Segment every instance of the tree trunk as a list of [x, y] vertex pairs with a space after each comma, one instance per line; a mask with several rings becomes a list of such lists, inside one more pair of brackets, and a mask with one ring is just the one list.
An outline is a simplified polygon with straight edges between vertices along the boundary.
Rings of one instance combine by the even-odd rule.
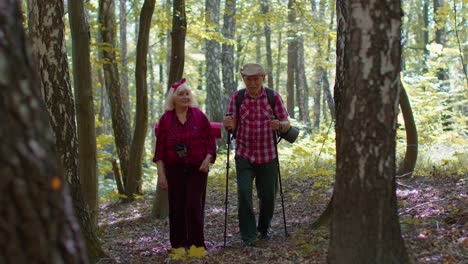
[[[234, 48], [236, 25], [236, 0], [226, 0], [223, 21], [223, 37], [229, 41], [228, 43], [224, 42], [222, 45], [221, 59], [222, 71], [222, 78], [224, 91], [222, 99], [223, 113], [225, 113], [227, 105], [226, 103], [229, 102], [230, 95], [237, 89], [236, 84], [234, 60]], [[227, 131], [223, 129], [222, 132], [223, 133], [222, 138], [227, 138]]]
[[276, 68], [275, 81], [274, 83], [278, 86], [277, 89], [278, 90], [279, 90], [280, 82], [280, 73], [282, 70], [281, 64], [282, 52], [283, 47], [282, 44], [282, 33], [280, 30], [278, 37], [278, 46], [276, 64]]
[[296, 96], [296, 100], [299, 111], [299, 120], [305, 123], [305, 130], [310, 131], [311, 123], [309, 112], [309, 99], [308, 101], [309, 96], [305, 72], [304, 47], [304, 39], [302, 35], [297, 38], [297, 43], [296, 56], [297, 54], [296, 63]]
[[295, 7], [296, 1], [294, 0], [288, 0], [288, 22], [290, 23], [290, 27], [288, 30], [288, 49], [287, 62], [288, 66], [287, 71], [287, 102], [286, 104], [287, 110], [291, 118], [295, 118], [294, 106], [295, 106], [294, 94], [295, 82], [296, 67], [297, 63], [296, 61], [297, 57], [297, 42], [295, 32], [295, 30], [292, 25], [295, 25], [296, 21], [296, 11]]
[[28, 53], [28, 48], [24, 40], [26, 39], [21, 19], [20, 1], [6, 0], [0, 3], [0, 9], [2, 40], [0, 44], [0, 98], [0, 147], [0, 173], [2, 180], [0, 187], [0, 207], [2, 238], [0, 242], [0, 263], [88, 263], [85, 247], [75, 218], [71, 209], [73, 205], [61, 170], [52, 132], [40, 92], [40, 84]]
[[120, 72], [122, 95], [124, 106], [128, 109], [124, 110], [128, 113], [130, 112], [129, 84], [128, 79], [127, 53], [127, 15], [126, 0], [119, 0], [119, 28], [120, 36], [119, 34], [120, 44], [120, 66], [121, 70]]
[[[205, 47], [206, 66], [206, 90], [207, 94], [206, 101], [206, 114], [211, 121], [222, 121], [223, 117], [224, 102], [221, 95], [221, 82], [219, 72], [221, 62], [220, 45], [216, 39], [205, 40], [206, 48]], [[216, 29], [210, 33], [214, 33], [218, 28], [219, 22], [220, 4], [220, 0], [206, 0], [206, 6], [205, 19], [209, 26], [211, 23]]]
[[93, 98], [93, 89], [91, 74], [90, 51], [90, 33], [83, 2], [70, 0], [68, 2], [68, 9], [72, 42], [72, 56], [73, 70], [74, 90], [76, 101], [79, 163], [80, 178], [83, 192], [86, 203], [89, 207], [89, 211], [91, 215], [91, 222], [93, 226], [97, 225], [98, 209], [98, 191], [97, 168], [97, 152], [95, 128], [95, 120]]
[[[148, 56], [149, 76], [149, 89], [150, 87], [149, 96], [149, 121], [148, 123], [149, 133], [151, 137], [151, 142], [150, 146], [155, 146], [155, 137], [153, 129], [155, 122], [155, 112], [156, 114], [155, 107], [155, 95], [156, 91], [154, 62], [154, 57], [152, 54], [151, 47], [148, 52]], [[161, 66], [160, 71], [162, 68]], [[161, 97], [163, 96], [158, 96]]]
[[167, 89], [169, 89], [173, 83], [177, 82], [182, 78], [184, 69], [185, 55], [185, 43], [187, 23], [185, 11], [185, 0], [174, 0], [173, 4], [172, 25], [172, 29], [171, 36], [172, 40], [171, 49], [171, 56], [169, 76], [168, 84]]
[[[271, 32], [270, 23], [267, 19], [264, 26], [265, 38], [266, 51], [267, 65], [267, 76], [268, 85], [270, 88], [274, 88], [273, 79], [273, 63], [272, 58], [271, 37]], [[262, 0], [261, 3], [262, 8], [262, 12], [267, 18], [269, 15], [269, 0]]]
[[103, 67], [106, 87], [109, 98], [109, 103], [111, 107], [112, 125], [115, 139], [115, 143], [119, 159], [125, 189], [127, 188], [126, 184], [130, 182], [126, 179], [128, 176], [129, 156], [131, 141], [131, 132], [128, 109], [123, 96], [117, 64], [115, 49], [115, 19], [114, 8], [115, 10], [114, 0], [99, 0], [99, 21], [101, 25], [100, 32], [102, 40], [101, 55], [104, 62]]
[[[446, 21], [446, 17], [442, 15], [444, 10], [440, 10], [444, 7], [445, 3], [445, 0], [433, 0], [434, 20], [436, 24], [435, 41], [435, 43], [439, 44], [443, 47], [445, 47], [446, 43], [446, 32], [445, 27]], [[442, 81], [450, 79], [449, 78], [448, 73], [448, 69], [443, 67], [439, 67], [437, 70], [437, 75], [438, 79]]]
[[145, 0], [140, 13], [140, 27], [138, 39], [135, 75], [136, 83], [136, 103], [135, 126], [134, 134], [130, 154], [129, 172], [126, 184], [126, 193], [127, 197], [133, 197], [134, 194], [141, 194], [142, 180], [142, 164], [145, 140], [147, 134], [148, 122], [148, 107], [147, 84], [147, 60], [149, 41], [149, 35], [151, 24], [152, 15], [155, 8], [155, 0]]
[[234, 50], [236, 23], [235, 14], [236, 16], [236, 0], [226, 0], [225, 10], [224, 14], [223, 31], [223, 37], [229, 40], [231, 43], [223, 43], [222, 48], [222, 60], [221, 58], [224, 92], [224, 98], [223, 102], [228, 102], [230, 96], [237, 88], [235, 82]]
[[[185, 41], [187, 24], [185, 9], [185, 0], [174, 0], [173, 7], [173, 14], [171, 38], [172, 39], [171, 52], [171, 60], [168, 84], [167, 88], [170, 88], [171, 84], [181, 79], [184, 68], [185, 50]], [[168, 210], [168, 199], [167, 192], [161, 189], [158, 183], [157, 187], [156, 196], [152, 211], [152, 216], [158, 219], [166, 219], [169, 213]]]
[[408, 96], [400, 78], [399, 82], [400, 86], [399, 103], [400, 107], [404, 121], [406, 134], [406, 151], [404, 159], [399, 166], [399, 171], [398, 169], [397, 175], [401, 175], [412, 174], [414, 170], [416, 164], [418, 153], [418, 137], [417, 130], [410, 103]]
[[427, 70], [427, 65], [426, 65], [429, 54], [428, 46], [429, 42], [429, 26], [430, 28], [429, 21], [429, 1], [431, 0], [423, 0], [423, 25], [422, 29], [423, 41], [424, 61], [423, 60], [426, 69], [424, 70]]
[[77, 130], [75, 120], [75, 110], [69, 75], [67, 56], [65, 51], [64, 34], [65, 25], [63, 20], [64, 10], [64, 2], [55, 0], [43, 1], [39, 4], [36, 0], [31, 0], [28, 4], [29, 27], [33, 54], [35, 61], [39, 62], [39, 77], [40, 81], [38, 85], [43, 93], [49, 116], [49, 121], [55, 134], [55, 147], [64, 169], [64, 179], [69, 184], [75, 213], [78, 218], [91, 260], [106, 256], [97, 239], [95, 231], [96, 225], [92, 222], [88, 206], [83, 199], [83, 193], [81, 189], [78, 161], [78, 147]]
[[401, 21], [402, 13], [400, 1], [362, 3], [351, 0], [337, 1], [337, 8], [340, 15], [339, 24], [340, 28], [338, 39], [343, 39], [344, 46], [338, 44], [337, 56], [344, 56], [344, 72], [337, 75], [345, 78], [338, 83], [345, 85], [334, 87], [337, 104], [336, 140], [337, 156], [336, 180], [333, 198], [333, 211], [328, 259], [329, 263], [410, 263], [401, 234], [397, 211], [395, 175], [395, 148], [397, 109], [401, 55], [400, 41], [401, 37]]

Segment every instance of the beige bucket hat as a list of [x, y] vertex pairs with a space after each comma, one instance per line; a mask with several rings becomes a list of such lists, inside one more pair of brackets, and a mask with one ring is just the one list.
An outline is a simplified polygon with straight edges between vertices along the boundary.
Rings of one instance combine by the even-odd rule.
[[240, 70], [240, 72], [242, 76], [264, 75], [266, 75], [266, 72], [264, 68], [261, 64], [255, 63], [246, 63]]

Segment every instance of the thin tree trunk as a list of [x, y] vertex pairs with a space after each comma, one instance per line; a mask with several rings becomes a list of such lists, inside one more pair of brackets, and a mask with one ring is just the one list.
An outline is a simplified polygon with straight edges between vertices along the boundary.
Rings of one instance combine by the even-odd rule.
[[414, 170], [416, 164], [418, 153], [418, 137], [417, 130], [410, 103], [408, 96], [400, 78], [399, 85], [400, 83], [400, 94], [399, 101], [400, 107], [404, 121], [406, 134], [406, 151], [404, 159], [400, 165], [398, 170], [397, 175], [401, 175], [412, 174]]
[[[169, 89], [171, 84], [181, 79], [184, 68], [185, 54], [185, 42], [187, 23], [185, 9], [185, 0], [174, 0], [173, 7], [171, 41], [172, 39], [171, 52], [171, 59], [169, 77], [167, 89]], [[166, 219], [169, 213], [168, 206], [168, 195], [167, 191], [162, 190], [158, 183], [157, 187], [156, 196], [152, 211], [152, 216], [157, 219]]]
[[129, 84], [128, 77], [127, 54], [127, 15], [126, 0], [119, 0], [119, 28], [120, 36], [119, 34], [120, 44], [120, 57], [121, 69], [120, 73], [122, 94], [123, 102], [127, 112], [130, 112]]
[[[221, 62], [220, 45], [216, 39], [205, 40], [206, 49], [205, 47], [206, 67], [206, 90], [207, 94], [206, 101], [206, 114], [211, 121], [221, 121], [223, 118], [223, 105], [225, 104], [222, 99], [221, 82], [219, 72]], [[206, 7], [205, 18], [206, 22], [215, 26], [215, 31], [217, 30], [219, 23], [220, 4], [220, 0], [206, 0]]]
[[184, 69], [185, 55], [185, 43], [187, 23], [185, 12], [185, 0], [174, 0], [173, 4], [172, 27], [171, 37], [172, 41], [171, 48], [171, 56], [169, 76], [167, 87], [168, 90], [172, 84], [180, 80], [182, 77]]
[[296, 17], [295, 0], [288, 0], [288, 20], [290, 24], [290, 28], [288, 30], [288, 49], [287, 62], [288, 65], [287, 70], [287, 97], [286, 95], [287, 100], [286, 107], [287, 105], [287, 110], [291, 118], [295, 118], [295, 113], [294, 109], [295, 105], [294, 95], [296, 67], [297, 63], [296, 61], [297, 55], [297, 41], [294, 28], [291, 26], [296, 24]]
[[2, 238], [0, 244], [0, 262], [5, 263], [88, 263], [85, 247], [75, 218], [72, 210], [73, 206], [55, 149], [54, 137], [49, 122], [46, 109], [40, 94], [40, 83], [28, 53], [28, 48], [21, 18], [20, 1], [6, 0], [0, 3], [0, 9], [2, 40], [0, 44], [0, 97], [0, 152], [0, 175], [2, 175], [2, 184], [0, 188], [0, 207]]
[[311, 122], [309, 114], [308, 101], [309, 96], [305, 73], [304, 48], [304, 39], [302, 35], [297, 38], [297, 43], [296, 56], [297, 54], [296, 63], [296, 99], [297, 105], [299, 109], [299, 119], [306, 124], [306, 130], [310, 130], [310, 126]]
[[135, 126], [134, 134], [130, 154], [129, 173], [126, 184], [126, 196], [131, 197], [135, 194], [141, 194], [142, 180], [142, 165], [145, 139], [147, 134], [148, 122], [148, 106], [147, 83], [147, 60], [149, 41], [149, 34], [151, 25], [151, 21], [155, 6], [155, 0], [145, 0], [140, 13], [140, 27], [137, 48], [137, 54], [135, 74], [136, 84], [136, 103]]
[[125, 185], [131, 181], [126, 180], [129, 175], [128, 172], [131, 138], [132, 138], [129, 117], [128, 107], [125, 102], [124, 95], [122, 91], [116, 57], [115, 48], [115, 19], [114, 8], [115, 10], [114, 0], [99, 0], [99, 21], [101, 25], [100, 31], [102, 40], [101, 55], [104, 62], [103, 66], [105, 81], [111, 109], [113, 131], [115, 139], [115, 143], [119, 159], [125, 189], [128, 187]]
[[279, 90], [280, 82], [280, 73], [282, 70], [281, 64], [282, 52], [282, 33], [280, 30], [278, 38], [278, 47], [276, 63], [276, 70], [275, 81], [274, 83], [278, 86], [277, 90]]
[[76, 100], [78, 142], [79, 164], [80, 178], [86, 203], [89, 207], [92, 226], [97, 226], [98, 208], [98, 191], [97, 168], [97, 152], [95, 128], [95, 121], [91, 72], [90, 53], [90, 32], [83, 3], [79, 1], [68, 0], [68, 9], [72, 41], [72, 58], [73, 68], [74, 92]]
[[[264, 26], [265, 38], [266, 51], [267, 65], [267, 77], [268, 85], [270, 88], [274, 88], [273, 79], [273, 63], [272, 58], [271, 37], [271, 32], [270, 23], [267, 19]], [[264, 17], [268, 17], [269, 9], [269, 0], [262, 0], [261, 4], [262, 6], [262, 13], [266, 16]]]
[[230, 95], [237, 89], [235, 82], [234, 50], [234, 46], [236, 25], [236, 21], [235, 17], [236, 13], [236, 0], [226, 0], [225, 10], [224, 14], [223, 31], [223, 37], [227, 39], [233, 43], [223, 43], [222, 48], [222, 60], [221, 58], [224, 92], [224, 102], [228, 102]]

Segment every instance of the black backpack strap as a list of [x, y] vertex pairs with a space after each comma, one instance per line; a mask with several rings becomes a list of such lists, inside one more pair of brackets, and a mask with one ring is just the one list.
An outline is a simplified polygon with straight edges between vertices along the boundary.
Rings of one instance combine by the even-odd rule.
[[239, 90], [236, 96], [236, 102], [235, 100], [236, 108], [236, 117], [237, 119], [239, 115], [239, 111], [241, 103], [242, 103], [245, 92], [246, 88]]
[[268, 87], [265, 87], [266, 89], [268, 100], [275, 116], [276, 116], [275, 109], [275, 104], [276, 106], [275, 99], [275, 94], [273, 89]]

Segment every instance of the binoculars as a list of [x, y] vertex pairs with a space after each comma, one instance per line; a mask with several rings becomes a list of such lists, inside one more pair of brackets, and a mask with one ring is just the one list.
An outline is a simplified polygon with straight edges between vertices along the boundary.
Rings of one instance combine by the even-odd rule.
[[291, 143], [294, 143], [297, 138], [299, 134], [299, 129], [296, 127], [290, 126], [290, 127], [288, 130], [288, 131], [282, 133], [278, 133], [279, 137], [282, 138]]

